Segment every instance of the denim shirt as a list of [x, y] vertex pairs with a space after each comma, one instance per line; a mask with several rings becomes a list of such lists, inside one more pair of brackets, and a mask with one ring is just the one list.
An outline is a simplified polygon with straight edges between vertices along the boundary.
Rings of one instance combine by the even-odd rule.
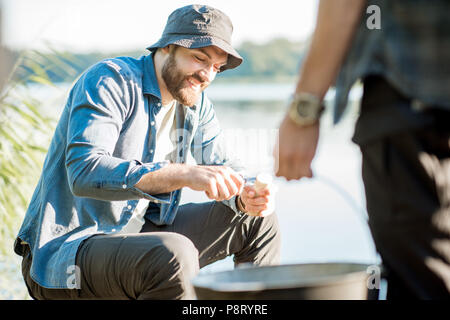
[[334, 123], [338, 122], [341, 118], [347, 105], [348, 94], [355, 81], [369, 75], [378, 75], [384, 77], [391, 85], [405, 96], [412, 99], [416, 99], [425, 105], [450, 111], [450, 0], [368, 0], [366, 8], [371, 5], [376, 5], [380, 10], [381, 29], [369, 29], [366, 24], [369, 15], [364, 12], [345, 60], [336, 81], [336, 94], [334, 106]]
[[[68, 281], [74, 269], [77, 250], [82, 241], [93, 235], [119, 232], [127, 223], [140, 199], [148, 199], [152, 205], [147, 212], [146, 218], [159, 225], [170, 224], [174, 221], [181, 196], [181, 190], [155, 195], [147, 194], [134, 187], [144, 174], [163, 168], [168, 162], [152, 162], [156, 141], [155, 115], [161, 110], [161, 96], [153, 64], [153, 56], [149, 55], [137, 59], [125, 57], [104, 60], [89, 68], [78, 80], [72, 88], [51, 142], [44, 164], [42, 173], [33, 195], [15, 243], [15, 252], [21, 256], [24, 244], [29, 244], [32, 254], [31, 277], [41, 286], [49, 288], [70, 288]], [[204, 92], [197, 103], [191, 108], [177, 103], [175, 119], [177, 128], [177, 163], [185, 163], [189, 151], [198, 164], [228, 165], [237, 171], [243, 171], [238, 163], [228, 158], [223, 147], [221, 130], [212, 105]], [[239, 214], [234, 199], [222, 201]]]

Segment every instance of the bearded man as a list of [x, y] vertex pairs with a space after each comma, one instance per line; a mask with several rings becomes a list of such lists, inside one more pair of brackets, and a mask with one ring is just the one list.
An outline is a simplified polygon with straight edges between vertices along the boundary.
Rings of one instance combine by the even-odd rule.
[[[206, 6], [192, 5], [177, 9], [169, 17], [161, 39], [148, 48], [152, 54], [137, 59], [122, 57], [102, 61], [88, 69], [79, 79], [71, 90], [57, 127], [46, 158], [41, 176], [15, 243], [15, 252], [23, 257], [22, 272], [30, 294], [34, 299], [195, 299], [195, 293], [190, 281], [200, 268], [233, 254], [235, 263], [266, 265], [279, 263], [280, 238], [276, 214], [263, 215], [272, 200], [270, 188], [257, 194], [252, 186], [244, 186], [241, 167], [228, 157], [221, 143], [222, 135], [212, 104], [203, 91], [213, 80], [217, 73], [239, 66], [243, 59], [231, 46], [232, 23], [222, 11]], [[179, 205], [181, 190], [185, 187], [205, 192], [212, 202]]]

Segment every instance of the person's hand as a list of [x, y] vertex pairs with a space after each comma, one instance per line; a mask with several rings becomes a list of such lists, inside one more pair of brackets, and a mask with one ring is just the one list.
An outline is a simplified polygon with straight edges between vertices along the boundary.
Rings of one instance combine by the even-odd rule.
[[319, 122], [309, 126], [301, 127], [297, 125], [286, 115], [280, 126], [279, 133], [279, 144], [275, 147], [274, 152], [275, 162], [276, 166], [275, 171], [275, 175], [284, 177], [288, 180], [296, 179], [297, 180], [303, 177], [311, 178], [313, 175], [311, 168], [311, 163], [314, 157], [316, 151], [319, 135]]
[[197, 165], [189, 167], [186, 177], [186, 186], [197, 191], [204, 191], [208, 198], [213, 200], [220, 201], [231, 198], [236, 195], [240, 194], [245, 183], [242, 177], [231, 168], [224, 166], [210, 166]]
[[275, 204], [275, 194], [277, 190], [275, 184], [257, 192], [253, 186], [245, 186], [241, 194], [240, 193], [240, 198], [244, 206], [242, 209], [249, 215], [254, 216], [258, 216], [262, 217], [270, 215], [274, 212]]

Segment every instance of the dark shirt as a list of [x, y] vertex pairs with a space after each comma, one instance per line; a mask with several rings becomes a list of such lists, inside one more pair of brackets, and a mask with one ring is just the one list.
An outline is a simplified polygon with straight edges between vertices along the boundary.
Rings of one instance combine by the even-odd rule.
[[[396, 105], [396, 110], [391, 109], [387, 106], [375, 106], [369, 110], [363, 110], [366, 131], [375, 131], [364, 133], [365, 138], [400, 128], [426, 124], [427, 120], [424, 113], [416, 112], [420, 109], [433, 108], [450, 110], [450, 0], [368, 0], [367, 6], [376, 5], [380, 8], [381, 18], [381, 29], [369, 29], [366, 24], [369, 15], [364, 14], [357, 30], [351, 47], [338, 76], [336, 84], [336, 94], [334, 114], [334, 121], [338, 122], [342, 116], [347, 104], [348, 93], [357, 79], [363, 80], [370, 75], [378, 75], [386, 80], [389, 85], [405, 98], [403, 106]], [[382, 91], [378, 94], [383, 95]]]

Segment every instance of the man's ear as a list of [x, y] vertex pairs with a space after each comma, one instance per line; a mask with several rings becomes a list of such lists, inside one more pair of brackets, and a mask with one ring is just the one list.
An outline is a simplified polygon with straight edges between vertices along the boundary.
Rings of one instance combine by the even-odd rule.
[[165, 54], [169, 54], [170, 50], [170, 46], [173, 46], [169, 44], [170, 45], [168, 45], [164, 47], [160, 48], [163, 53]]

